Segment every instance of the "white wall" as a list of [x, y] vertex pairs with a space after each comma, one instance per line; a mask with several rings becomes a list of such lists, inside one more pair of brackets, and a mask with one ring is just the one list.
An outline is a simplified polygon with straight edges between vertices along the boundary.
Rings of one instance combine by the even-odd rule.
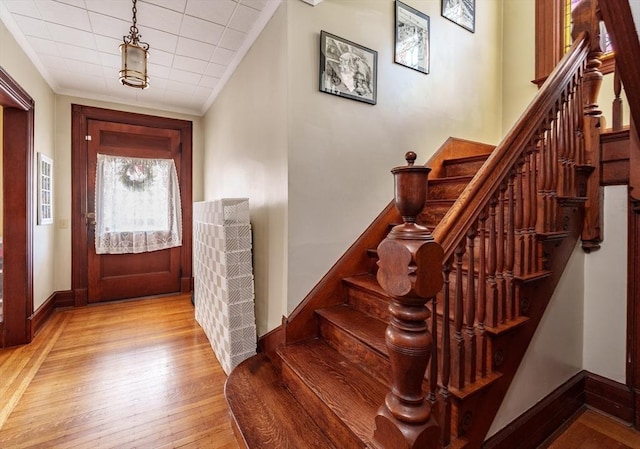
[[[37, 161], [37, 152], [41, 152], [54, 160], [54, 169], [57, 164], [55, 153], [55, 122], [54, 107], [55, 97], [53, 92], [21, 49], [2, 22], [0, 22], [0, 64], [29, 94], [35, 102], [34, 133], [34, 151], [33, 160]], [[54, 292], [55, 229], [53, 225], [34, 226], [33, 238], [34, 300], [34, 311]], [[36, 217], [36, 189], [34, 184], [33, 195], [34, 217]], [[36, 163], [33, 167], [34, 173], [32, 178], [36, 181]], [[55, 178], [53, 188], [57, 188]], [[54, 202], [54, 219], [56, 206]]]
[[[252, 205], [258, 333], [262, 334], [280, 324], [281, 316], [289, 313], [393, 197], [391, 168], [404, 163], [404, 152], [414, 149], [423, 163], [451, 135], [495, 144], [500, 134], [500, 55], [501, 1], [488, 1], [479, 13], [475, 35], [440, 17], [440, 0], [413, 1], [408, 3], [431, 16], [431, 74], [425, 75], [393, 63], [393, 0], [324, 1], [314, 8], [297, 0], [285, 0], [205, 117], [205, 197], [248, 196]], [[319, 40], [320, 29], [378, 51], [378, 104], [374, 106], [318, 92]], [[481, 53], [486, 63], [476, 64], [473, 57]], [[450, 42], [456, 42], [456, 52], [452, 55]]]
[[535, 68], [535, 3], [531, 0], [524, 1], [503, 1], [503, 38], [502, 91], [503, 105], [502, 136], [506, 135], [516, 121], [522, 114], [538, 91], [536, 85], [530, 82], [534, 78]]
[[[471, 33], [440, 16], [441, 0], [406, 0], [408, 4], [430, 16], [431, 28], [431, 72], [427, 75], [393, 63], [393, 46], [394, 2], [390, 0], [325, 0], [314, 8], [298, 0], [290, 0], [288, 4], [289, 50], [289, 126], [288, 135], [289, 193], [288, 312], [296, 306], [393, 197], [393, 182], [390, 168], [405, 164], [404, 155], [409, 149], [418, 152], [418, 162], [424, 163], [449, 135], [489, 143], [496, 143], [500, 136], [501, 108], [501, 0], [486, 0], [478, 10], [476, 33]], [[318, 85], [320, 29], [378, 51], [378, 100], [375, 106], [319, 92]]]
[[584, 347], [583, 351], [584, 369], [594, 373], [624, 384], [626, 380], [627, 282], [627, 249], [628, 221], [626, 220], [628, 208], [628, 186], [611, 186], [605, 188], [604, 205], [604, 239], [600, 250], [594, 252], [585, 257], [584, 320]]
[[288, 3], [284, 2], [276, 12], [257, 41], [249, 51], [204, 118], [205, 149], [204, 166], [205, 175], [204, 198], [210, 200], [222, 198], [245, 197], [249, 199], [253, 237], [256, 319], [258, 333], [262, 335], [277, 326], [286, 312], [287, 242], [287, 97], [287, 29], [286, 24]]
[[582, 370], [583, 364], [582, 352], [583, 346], [583, 323], [584, 311], [583, 306], [584, 284], [584, 260], [586, 256], [578, 243], [565, 270], [511, 385], [487, 436], [489, 437], [512, 421], [569, 379]]

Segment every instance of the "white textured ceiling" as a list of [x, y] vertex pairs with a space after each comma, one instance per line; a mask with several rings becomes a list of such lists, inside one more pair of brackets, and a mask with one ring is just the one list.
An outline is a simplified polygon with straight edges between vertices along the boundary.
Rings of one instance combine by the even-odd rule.
[[120, 64], [119, 46], [132, 25], [132, 0], [0, 0], [0, 18], [56, 93], [201, 115], [207, 110], [223, 86], [276, 10], [281, 0], [137, 0], [137, 24], [142, 40], [150, 45], [149, 68], [150, 88], [143, 90], [123, 86], [118, 79]]

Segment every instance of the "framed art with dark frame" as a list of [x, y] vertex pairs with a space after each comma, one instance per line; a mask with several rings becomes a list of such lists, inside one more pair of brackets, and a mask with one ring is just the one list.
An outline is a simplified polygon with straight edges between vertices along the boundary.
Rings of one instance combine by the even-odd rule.
[[475, 30], [475, 0], [442, 0], [442, 16], [473, 33]]
[[377, 98], [377, 51], [362, 46], [321, 30], [320, 39], [319, 90], [326, 93], [372, 104], [376, 104]]
[[429, 74], [429, 42], [430, 18], [425, 14], [397, 0], [396, 0], [395, 15], [395, 36], [394, 59], [395, 62], [423, 73]]

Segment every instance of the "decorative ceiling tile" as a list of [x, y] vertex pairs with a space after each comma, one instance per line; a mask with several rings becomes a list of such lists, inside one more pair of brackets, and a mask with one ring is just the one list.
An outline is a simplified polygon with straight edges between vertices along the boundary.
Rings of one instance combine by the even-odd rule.
[[93, 12], [89, 12], [89, 18], [93, 32], [97, 35], [118, 39], [121, 43], [124, 35], [128, 34], [131, 23], [124, 20], [118, 19], [104, 14]]
[[229, 64], [235, 55], [235, 52], [225, 49], [218, 47], [215, 51], [213, 56], [210, 62], [214, 62], [218, 64], [225, 65]]
[[231, 50], [236, 51], [241, 47], [246, 38], [246, 33], [234, 30], [230, 28], [226, 28], [222, 37], [219, 43], [220, 47]]
[[[225, 26], [229, 23], [230, 18], [238, 5], [234, 0], [217, 0], [213, 2], [210, 0], [189, 0], [186, 7], [186, 14], [189, 16], [196, 17]], [[215, 8], [211, 6], [215, 4]]]
[[203, 73], [206, 68], [208, 64], [206, 61], [201, 60], [187, 57], [179, 55], [175, 55], [173, 67], [186, 71], [198, 74], [199, 76]]
[[218, 43], [224, 30], [223, 26], [197, 18], [189, 16], [184, 16], [181, 31], [181, 36], [189, 38], [214, 45]]
[[239, 5], [234, 14], [228, 26], [235, 30], [241, 31], [246, 33], [250, 31], [256, 22], [259, 16], [259, 12], [254, 9], [244, 5]]
[[35, 52], [39, 54], [52, 55], [56, 56], [60, 56], [60, 54], [57, 43], [51, 40], [32, 36], [27, 38], [27, 40]]
[[145, 0], [144, 3], [149, 3], [173, 10], [183, 14], [185, 11], [187, 0]]
[[37, 0], [36, 5], [42, 18], [45, 21], [69, 27], [86, 31], [91, 31], [88, 14], [86, 9], [80, 8], [55, 1]]
[[45, 23], [53, 39], [58, 42], [66, 43], [92, 49], [96, 48], [94, 37], [92, 33], [62, 25], [51, 23]]
[[207, 67], [204, 73], [207, 75], [218, 78], [221, 78], [224, 74], [226, 70], [226, 65], [217, 64], [212, 62]]
[[89, 49], [69, 44], [58, 42], [57, 45], [59, 50], [59, 54], [68, 59], [76, 60], [81, 61], [88, 63], [100, 65], [100, 59], [99, 55], [97, 51], [93, 49]]
[[46, 39], [52, 39], [52, 36], [45, 24], [42, 20], [36, 19], [29, 17], [18, 15], [14, 15], [14, 19], [17, 25], [20, 29], [24, 36], [29, 36], [38, 37]]
[[268, 2], [268, 0], [240, 0], [240, 3], [247, 6], [257, 10], [262, 11], [266, 6]]
[[209, 44], [184, 37], [179, 37], [176, 51], [176, 55], [180, 55], [207, 61], [209, 61], [215, 49], [214, 45]]
[[34, 18], [41, 19], [40, 13], [33, 0], [5, 0], [4, 3], [9, 11], [14, 14], [17, 14]]
[[139, 3], [137, 9], [137, 18], [139, 26], [157, 29], [174, 34], [179, 34], [183, 15], [175, 11], [148, 3]]

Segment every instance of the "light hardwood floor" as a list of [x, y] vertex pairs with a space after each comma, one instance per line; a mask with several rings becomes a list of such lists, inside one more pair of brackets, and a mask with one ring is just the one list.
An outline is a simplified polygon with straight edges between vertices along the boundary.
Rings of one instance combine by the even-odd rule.
[[0, 350], [0, 449], [34, 448], [119, 448], [207, 448], [238, 449], [231, 426], [223, 391], [225, 376], [202, 330], [193, 319], [194, 311], [189, 296], [173, 296], [115, 303], [57, 312], [29, 346]]
[[[57, 312], [30, 345], [0, 350], [0, 449], [39, 448], [84, 449], [105, 448], [132, 449], [198, 448], [209, 449], [239, 449], [232, 430], [223, 391], [225, 376], [202, 330], [193, 319], [194, 312], [189, 296], [173, 296], [115, 303]], [[551, 449], [640, 449], [640, 433], [612, 419], [588, 409], [573, 421], [553, 442], [542, 446]]]
[[541, 446], [547, 449], [636, 449], [640, 448], [640, 433], [631, 427], [617, 420], [596, 411], [587, 409], [582, 413], [564, 430], [550, 444]]

